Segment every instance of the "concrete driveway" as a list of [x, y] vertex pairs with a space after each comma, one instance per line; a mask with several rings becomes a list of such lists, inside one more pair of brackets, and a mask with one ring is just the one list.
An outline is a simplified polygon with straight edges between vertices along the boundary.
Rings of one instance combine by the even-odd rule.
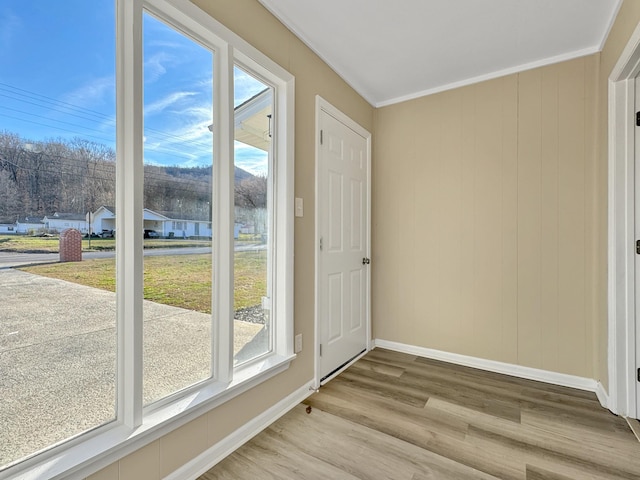
[[[7, 268], [0, 270], [0, 393], [0, 466], [113, 419], [115, 414], [116, 344], [116, 309], [115, 294], [101, 290]], [[210, 315], [144, 301], [144, 399], [148, 403], [208, 377], [210, 366]], [[251, 343], [265, 327], [259, 324], [235, 321], [235, 354]]]

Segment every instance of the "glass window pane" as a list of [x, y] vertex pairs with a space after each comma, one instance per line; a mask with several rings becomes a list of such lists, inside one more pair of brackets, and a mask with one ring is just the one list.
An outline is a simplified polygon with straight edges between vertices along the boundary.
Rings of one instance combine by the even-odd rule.
[[235, 103], [234, 107], [235, 125], [234, 238], [235, 242], [234, 277], [234, 365], [239, 365], [271, 351], [272, 347], [270, 261], [271, 204], [270, 177], [271, 173], [270, 162], [272, 149], [273, 89], [236, 66], [234, 73]]
[[[0, 247], [0, 267], [0, 279], [2, 295], [0, 321], [0, 467], [115, 419], [116, 327], [113, 221], [115, 198], [115, 7], [114, 0], [53, 2], [42, 0], [4, 0], [0, 8]], [[23, 268], [20, 264], [39, 264]]]
[[211, 377], [212, 239], [211, 215], [213, 142], [211, 130], [213, 106], [213, 53], [150, 15], [144, 14], [144, 222], [140, 233], [144, 238], [145, 255], [144, 266], [144, 378], [143, 389], [144, 403], [148, 404], [205, 379]]

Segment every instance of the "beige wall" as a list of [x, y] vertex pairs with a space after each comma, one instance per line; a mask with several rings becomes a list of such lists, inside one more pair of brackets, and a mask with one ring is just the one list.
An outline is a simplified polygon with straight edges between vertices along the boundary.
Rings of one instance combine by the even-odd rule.
[[595, 364], [599, 259], [605, 252], [597, 245], [597, 205], [604, 199], [597, 193], [596, 134], [596, 108], [599, 55], [595, 55], [470, 86], [379, 109], [376, 114], [373, 198], [373, 321], [375, 338], [592, 378], [596, 377]]
[[373, 306], [374, 336], [378, 338], [598, 379], [607, 388], [607, 100], [607, 78], [640, 19], [640, 1], [624, 1], [601, 54], [514, 75], [377, 110], [374, 141], [373, 232]]
[[320, 95], [369, 130], [373, 131], [373, 108], [358, 95], [309, 49], [284, 27], [255, 0], [199, 0], [193, 2], [293, 74], [295, 78], [296, 95], [295, 150], [295, 196], [304, 198], [305, 216], [295, 220], [295, 333], [303, 333], [305, 349], [298, 356], [289, 370], [266, 382], [92, 476], [90, 480], [152, 480], [164, 477], [285, 397], [313, 378], [314, 290], [315, 129], [315, 94]]

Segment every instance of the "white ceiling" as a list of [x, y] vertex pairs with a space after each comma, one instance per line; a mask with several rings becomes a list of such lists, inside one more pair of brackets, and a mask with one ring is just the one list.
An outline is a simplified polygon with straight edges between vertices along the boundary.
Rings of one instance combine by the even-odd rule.
[[374, 106], [381, 106], [519, 71], [600, 51], [622, 0], [258, 0]]

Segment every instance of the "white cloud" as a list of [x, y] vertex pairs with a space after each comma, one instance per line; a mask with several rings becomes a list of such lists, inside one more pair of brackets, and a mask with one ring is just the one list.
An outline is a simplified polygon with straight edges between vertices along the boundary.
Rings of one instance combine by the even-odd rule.
[[165, 64], [173, 62], [173, 57], [165, 52], [158, 52], [145, 60], [144, 65], [144, 79], [145, 83], [151, 83], [155, 82], [164, 75], [166, 74], [167, 70]]
[[264, 90], [268, 86], [263, 83], [252, 76], [237, 68], [234, 68], [234, 105], [237, 106]]
[[168, 95], [145, 106], [144, 111], [145, 117], [153, 115], [162, 112], [166, 109], [182, 101], [183, 99], [197, 95], [197, 92], [173, 92]]
[[4, 9], [0, 14], [0, 53], [4, 51], [8, 53], [13, 46], [12, 46], [14, 34], [21, 28], [23, 24], [20, 18], [8, 9]]
[[61, 99], [63, 101], [81, 107], [89, 108], [112, 101], [115, 96], [115, 79], [112, 75], [99, 78], [95, 78], [89, 81], [77, 88], [63, 95]]
[[[179, 49], [183, 46], [178, 42], [161, 39], [151, 40], [151, 41], [147, 40], [145, 46], [150, 47], [168, 49]], [[163, 30], [159, 30], [160, 33], [167, 33]]]
[[197, 101], [195, 93], [188, 95], [180, 95], [191, 92], [178, 92], [158, 101], [153, 107], [155, 111], [160, 111], [172, 105], [171, 111], [155, 117], [145, 122], [145, 161], [166, 165], [179, 165], [184, 167], [210, 165], [212, 157], [212, 135], [207, 127], [211, 124], [212, 108], [209, 102]]

